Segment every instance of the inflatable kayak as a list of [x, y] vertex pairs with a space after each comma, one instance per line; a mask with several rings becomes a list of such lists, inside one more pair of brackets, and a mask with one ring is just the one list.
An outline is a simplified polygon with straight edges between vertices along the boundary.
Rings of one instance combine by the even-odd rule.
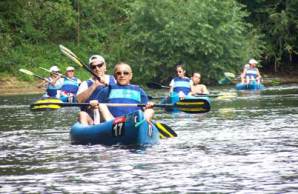
[[261, 90], [265, 88], [263, 84], [259, 83], [258, 83], [254, 81], [255, 82], [251, 82], [247, 84], [239, 83], [236, 84], [236, 89], [239, 90]]
[[144, 116], [142, 111], [136, 111], [136, 112], [128, 114], [122, 117], [118, 117], [112, 120], [102, 123], [95, 125], [84, 125], [78, 122], [74, 124], [71, 128], [70, 132], [71, 140], [72, 144], [94, 144], [113, 145], [117, 144], [124, 145], [136, 145], [157, 144], [159, 141], [159, 131], [154, 125], [150, 124], [144, 120]]
[[[197, 104], [200, 103], [201, 103], [202, 107], [205, 111], [203, 112], [207, 112], [211, 109], [210, 100], [208, 96], [196, 96], [188, 95], [184, 98], [188, 100], [193, 100], [193, 102]], [[162, 99], [161, 103], [164, 104], [174, 104], [180, 101], [180, 99], [177, 93], [171, 93], [171, 94], [163, 99]], [[174, 112], [179, 112], [181, 111], [174, 107], [172, 107], [164, 109], [168, 112], [171, 112], [176, 113]]]

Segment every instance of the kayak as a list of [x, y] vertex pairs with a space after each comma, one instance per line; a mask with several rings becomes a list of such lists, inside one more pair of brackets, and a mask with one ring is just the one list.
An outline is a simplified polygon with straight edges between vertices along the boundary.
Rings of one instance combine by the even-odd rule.
[[265, 88], [263, 84], [255, 82], [254, 80], [253, 82], [247, 83], [249, 84], [241, 83], [237, 83], [236, 85], [236, 89], [239, 90], [261, 90]]
[[[207, 96], [198, 96], [186, 95], [184, 99], [189, 100], [193, 100], [193, 102], [197, 104], [200, 103], [202, 104], [202, 109], [205, 109], [207, 113], [210, 109], [211, 103], [209, 97]], [[163, 99], [162, 98], [161, 104], [174, 104], [180, 101], [180, 99], [177, 93], [171, 93], [171, 94]], [[170, 108], [165, 108], [165, 111], [174, 113], [181, 112], [180, 110], [174, 107], [168, 107]]]
[[112, 120], [102, 123], [94, 125], [85, 125], [78, 122], [71, 127], [70, 134], [72, 144], [84, 144], [82, 145], [91, 144], [116, 145], [116, 144], [125, 145], [138, 145], [157, 144], [159, 141], [159, 132], [157, 128], [153, 125], [145, 121], [144, 117], [143, 112], [139, 110], [121, 117], [118, 117]]

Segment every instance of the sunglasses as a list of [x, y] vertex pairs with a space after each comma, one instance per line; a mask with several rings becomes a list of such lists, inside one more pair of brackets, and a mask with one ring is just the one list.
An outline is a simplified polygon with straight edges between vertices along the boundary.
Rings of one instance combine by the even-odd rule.
[[126, 71], [122, 72], [116, 72], [115, 74], [118, 76], [125, 75], [126, 76], [130, 74], [130, 72]]
[[104, 64], [105, 63], [101, 63], [96, 65], [91, 65], [91, 69], [93, 69], [93, 70], [97, 68], [95, 67], [101, 68]]
[[69, 70], [66, 72], [74, 72], [74, 70]]

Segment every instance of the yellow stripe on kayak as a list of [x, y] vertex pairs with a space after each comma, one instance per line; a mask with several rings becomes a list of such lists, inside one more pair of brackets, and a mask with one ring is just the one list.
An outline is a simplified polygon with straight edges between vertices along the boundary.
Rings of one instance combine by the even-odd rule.
[[163, 134], [159, 133], [160, 140], [161, 139], [165, 139], [166, 138]]
[[35, 106], [31, 108], [32, 110], [45, 109], [58, 109], [62, 107], [58, 105], [33, 105]]
[[37, 105], [43, 103], [61, 103], [63, 102], [59, 99], [51, 98], [47, 99], [42, 99], [35, 102], [34, 105]]

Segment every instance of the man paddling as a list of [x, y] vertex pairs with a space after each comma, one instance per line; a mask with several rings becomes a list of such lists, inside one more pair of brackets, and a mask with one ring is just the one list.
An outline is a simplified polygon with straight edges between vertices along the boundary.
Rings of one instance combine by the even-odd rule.
[[99, 80], [93, 76], [93, 77], [83, 82], [82, 83], [79, 88], [77, 94], [77, 98], [78, 102], [86, 102], [90, 101], [91, 98], [95, 98], [99, 93], [101, 89], [108, 85], [117, 83], [116, 82], [114, 76], [108, 75], [106, 73], [106, 64], [105, 60], [102, 56], [98, 55], [94, 55], [89, 58], [89, 66], [92, 71], [101, 79]]
[[[100, 94], [101, 90], [108, 85], [111, 85], [116, 83], [115, 79], [113, 76], [109, 75], [106, 74], [106, 64], [105, 60], [102, 56], [98, 55], [94, 55], [89, 58], [89, 66], [92, 71], [101, 79], [99, 80], [94, 76], [88, 80], [84, 81], [80, 86], [77, 93], [77, 100], [79, 103], [86, 102], [90, 102], [91, 106], [91, 108], [83, 108], [79, 115], [79, 121], [84, 124], [93, 124], [99, 123], [99, 115], [97, 107], [97, 101], [91, 101], [92, 99], [96, 99]], [[94, 122], [94, 118], [98, 118], [95, 121], [95, 123]], [[95, 114], [96, 116], [93, 115]]]
[[209, 94], [209, 92], [207, 88], [204, 84], [200, 84], [201, 78], [201, 74], [197, 72], [194, 72], [192, 75], [191, 80], [192, 78], [191, 85], [191, 92], [188, 94], [195, 96], [197, 94]]
[[[148, 97], [142, 88], [138, 87], [140, 86], [130, 84], [133, 75], [131, 68], [128, 64], [124, 63], [118, 63], [114, 69], [114, 75], [116, 78], [117, 83], [113, 85], [110, 85], [102, 90], [100, 94], [96, 99], [91, 101], [91, 105], [96, 108], [98, 105], [104, 121], [110, 120], [116, 117], [122, 116], [127, 114], [142, 109], [136, 106], [130, 107], [108, 107], [102, 103], [113, 103], [136, 104], [147, 104], [144, 110], [144, 117], [149, 123], [154, 114], [154, 110], [152, 108], [154, 104], [152, 102], [148, 102]], [[92, 123], [92, 119], [90, 115], [86, 116], [87, 115], [81, 115], [80, 120], [81, 123], [89, 124]]]

